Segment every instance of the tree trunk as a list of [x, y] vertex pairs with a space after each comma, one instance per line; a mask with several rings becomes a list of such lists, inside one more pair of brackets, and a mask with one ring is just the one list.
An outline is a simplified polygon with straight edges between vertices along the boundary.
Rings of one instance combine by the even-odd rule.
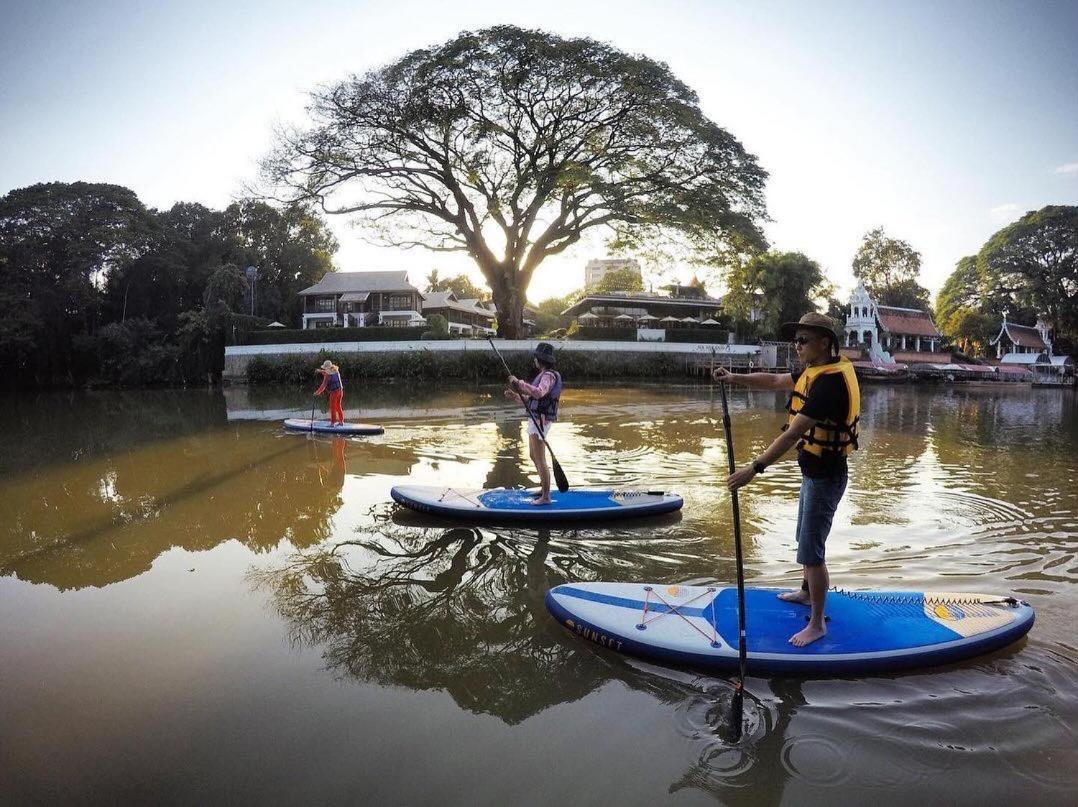
[[519, 286], [519, 273], [515, 267], [502, 265], [494, 269], [494, 278], [491, 282], [492, 296], [497, 309], [497, 333], [499, 338], [508, 339], [517, 339], [522, 337], [523, 323], [524, 292]]

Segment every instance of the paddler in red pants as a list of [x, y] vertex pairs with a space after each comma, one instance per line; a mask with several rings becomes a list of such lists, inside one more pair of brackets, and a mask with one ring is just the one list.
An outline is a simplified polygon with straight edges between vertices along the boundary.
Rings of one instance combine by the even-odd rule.
[[314, 395], [319, 396], [328, 390], [329, 394], [329, 413], [331, 426], [344, 425], [345, 420], [342, 402], [344, 393], [339, 367], [333, 364], [331, 360], [327, 360], [315, 371], [323, 375], [322, 383]]

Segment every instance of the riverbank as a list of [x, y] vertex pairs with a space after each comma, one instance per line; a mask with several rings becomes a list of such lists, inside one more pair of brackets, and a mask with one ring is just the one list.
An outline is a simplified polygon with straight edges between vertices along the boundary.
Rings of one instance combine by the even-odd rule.
[[[356, 342], [324, 344], [247, 345], [226, 347], [223, 380], [233, 383], [270, 384], [310, 381], [313, 366], [328, 357], [341, 367], [348, 378], [494, 380], [504, 377], [504, 368], [486, 341], [477, 340], [442, 341]], [[559, 370], [571, 378], [643, 378], [685, 376], [703, 359], [729, 365], [781, 371], [774, 346], [689, 343], [574, 341], [556, 341], [555, 346]], [[540, 340], [495, 340], [495, 344], [513, 369], [525, 375], [531, 367], [530, 356]]]

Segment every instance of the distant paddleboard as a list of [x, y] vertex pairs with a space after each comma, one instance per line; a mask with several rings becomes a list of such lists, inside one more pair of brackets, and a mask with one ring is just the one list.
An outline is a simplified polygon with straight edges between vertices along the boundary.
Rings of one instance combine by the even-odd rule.
[[[809, 608], [777, 599], [778, 589], [747, 588], [746, 593], [747, 671], [755, 675], [827, 676], [890, 672], [962, 661], [1006, 646], [1024, 636], [1034, 624], [1034, 608], [1015, 598], [973, 594], [932, 594], [913, 592], [829, 592], [826, 602], [828, 635], [802, 648], [788, 644], [788, 638], [806, 626]], [[733, 672], [738, 668], [737, 588], [634, 583], [579, 583], [556, 586], [546, 594], [547, 609], [569, 631], [613, 650], [661, 662]]]
[[334, 426], [327, 420], [316, 420], [312, 423], [311, 419], [285, 419], [284, 424], [285, 430], [300, 432], [312, 432], [326, 434], [351, 435], [376, 435], [381, 434], [385, 431], [381, 426], [369, 424], [347, 423]]
[[554, 490], [551, 495], [553, 503], [546, 505], [532, 505], [534, 491], [519, 489], [477, 489], [408, 485], [402, 485], [391, 488], [391, 496], [398, 503], [416, 511], [476, 521], [602, 521], [654, 515], [676, 511], [682, 507], [684, 501], [676, 494], [657, 491], [625, 491], [576, 489], [563, 493]]

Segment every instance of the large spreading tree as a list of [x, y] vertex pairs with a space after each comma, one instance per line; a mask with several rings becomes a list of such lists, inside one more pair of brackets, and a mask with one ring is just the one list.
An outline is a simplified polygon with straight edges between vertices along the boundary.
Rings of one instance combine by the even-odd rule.
[[804, 314], [817, 309], [816, 300], [827, 296], [833, 290], [819, 264], [801, 253], [771, 251], [754, 257], [745, 263], [733, 266], [726, 274], [727, 294], [724, 300], [724, 307], [734, 318], [749, 321], [754, 311], [759, 313], [761, 331], [776, 335], [782, 323], [796, 321]]
[[1013, 322], [1031, 324], [1042, 316], [1055, 330], [1057, 345], [1065, 351], [1078, 339], [1078, 206], [1049, 206], [1037, 211], [1029, 212], [1018, 221], [996, 232], [976, 255], [962, 258], [944, 283], [937, 298], [937, 321], [944, 333], [967, 346], [984, 349], [990, 337], [997, 333], [1004, 313]]
[[876, 228], [865, 235], [852, 263], [852, 272], [880, 305], [922, 309], [929, 308], [929, 291], [918, 283], [921, 266], [921, 255], [908, 242], [888, 236], [882, 228]]
[[264, 163], [266, 178], [292, 200], [314, 200], [328, 213], [352, 215], [381, 244], [467, 253], [475, 262], [492, 291], [499, 313], [499, 335], [512, 338], [520, 331], [526, 289], [540, 263], [576, 243], [589, 231], [603, 232], [623, 247], [668, 238], [689, 246], [701, 259], [714, 261], [755, 252], [766, 245], [760, 226], [766, 215], [763, 195], [766, 173], [738, 140], [702, 113], [697, 96], [663, 64], [589, 39], [567, 39], [543, 32], [503, 26], [461, 34], [440, 46], [413, 51], [387, 66], [313, 93], [309, 128], [281, 132], [278, 146]]
[[1011, 312], [1025, 311], [1029, 317], [1042, 316], [1060, 333], [1071, 339], [1078, 338], [1078, 206], [1048, 206], [1040, 210], [1029, 212], [1016, 222], [995, 233], [979, 252], [976, 262], [983, 292], [997, 307]]

